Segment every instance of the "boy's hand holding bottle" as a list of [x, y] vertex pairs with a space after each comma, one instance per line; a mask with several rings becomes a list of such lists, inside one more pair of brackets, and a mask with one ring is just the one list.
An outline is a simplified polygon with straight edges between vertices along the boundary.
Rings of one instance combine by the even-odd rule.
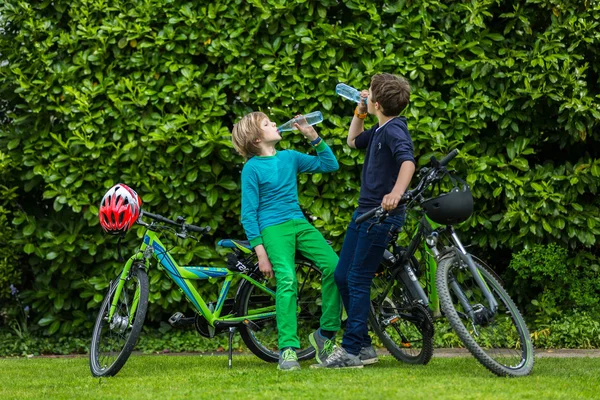
[[363, 90], [360, 92], [360, 96], [363, 101], [359, 102], [357, 108], [358, 106], [358, 112], [362, 114], [367, 113], [368, 110], [367, 101], [369, 93], [368, 90]]
[[318, 135], [315, 129], [306, 120], [301, 114], [295, 117], [293, 127], [301, 132], [308, 140], [312, 141], [317, 139]]

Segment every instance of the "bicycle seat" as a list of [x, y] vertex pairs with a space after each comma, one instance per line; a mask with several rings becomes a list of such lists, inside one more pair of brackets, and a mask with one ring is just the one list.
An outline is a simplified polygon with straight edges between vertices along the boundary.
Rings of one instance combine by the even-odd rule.
[[245, 240], [229, 239], [223, 239], [218, 242], [219, 246], [227, 248], [238, 249], [245, 253], [250, 253], [253, 251], [249, 241]]

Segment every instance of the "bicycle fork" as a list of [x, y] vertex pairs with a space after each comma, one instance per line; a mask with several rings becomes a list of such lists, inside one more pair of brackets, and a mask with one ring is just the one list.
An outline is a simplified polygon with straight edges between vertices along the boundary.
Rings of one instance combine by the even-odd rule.
[[[488, 303], [490, 315], [494, 315], [497, 312], [498, 304], [493, 295], [489, 287], [483, 278], [480, 272], [469, 253], [467, 253], [455, 232], [453, 228], [449, 227], [449, 229], [454, 246], [453, 250], [455, 255], [467, 268], [473, 277], [477, 285], [481, 290]], [[475, 308], [478, 306], [473, 307], [465, 294], [458, 284], [455, 278], [453, 276], [449, 278], [449, 284], [467, 314], [472, 321], [478, 321], [476, 313], [480, 310]]]

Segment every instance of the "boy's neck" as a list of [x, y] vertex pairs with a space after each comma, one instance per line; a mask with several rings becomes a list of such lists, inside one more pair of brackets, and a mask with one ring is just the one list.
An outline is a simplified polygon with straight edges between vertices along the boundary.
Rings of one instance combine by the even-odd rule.
[[277, 142], [271, 143], [267, 143], [261, 142], [259, 145], [259, 156], [273, 156], [277, 153], [276, 152], [275, 146]]
[[386, 116], [379, 111], [377, 111], [376, 114], [380, 128], [384, 124], [395, 117], [392, 116]]

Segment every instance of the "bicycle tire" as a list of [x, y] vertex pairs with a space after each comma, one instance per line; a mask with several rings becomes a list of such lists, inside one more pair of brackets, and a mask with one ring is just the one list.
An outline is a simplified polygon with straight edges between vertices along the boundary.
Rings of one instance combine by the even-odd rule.
[[[308, 340], [308, 334], [319, 328], [321, 313], [320, 299], [321, 293], [320, 286], [321, 272], [312, 262], [296, 258], [296, 270], [298, 278], [299, 301], [298, 326], [298, 336], [302, 347], [297, 350], [298, 361], [308, 360], [314, 357], [315, 351]], [[248, 349], [258, 357], [267, 362], [279, 362], [279, 350], [277, 344], [277, 326], [275, 316], [266, 319], [252, 321], [261, 328], [259, 332], [255, 331], [250, 327], [243, 324], [240, 328], [240, 334]], [[276, 301], [273, 297], [266, 295], [249, 282], [245, 280], [236, 299], [237, 311], [238, 316], [248, 315], [248, 311], [253, 306], [261, 308], [274, 305]], [[275, 292], [275, 284], [271, 281], [266, 281], [267, 286]], [[265, 284], [266, 279], [261, 279], [261, 283]], [[316, 281], [320, 285], [315, 285]]]
[[[124, 285], [117, 308], [113, 316], [113, 323], [109, 325], [107, 318], [114, 293], [117, 287], [118, 279], [113, 282], [103, 302], [97, 317], [92, 336], [89, 359], [91, 374], [96, 377], [106, 377], [116, 375], [127, 361], [133, 350], [141, 332], [148, 306], [149, 282], [145, 270], [138, 265], [134, 264], [130, 275]], [[129, 327], [122, 327], [128, 321], [130, 308], [127, 302], [134, 299], [136, 287], [127, 286], [135, 279], [139, 284], [139, 299], [133, 322]], [[107, 347], [108, 355], [103, 356], [105, 344]], [[108, 337], [104, 341], [102, 333], [107, 333]], [[134, 289], [132, 294], [129, 289]], [[128, 329], [129, 333], [125, 334]]]
[[[408, 291], [401, 280], [396, 280], [389, 295], [378, 305], [373, 299], [369, 317], [369, 321], [372, 329], [385, 347], [396, 360], [411, 364], [427, 364], [432, 358], [434, 345], [433, 338], [434, 332], [432, 316], [428, 308], [419, 303], [413, 301]], [[386, 270], [374, 278], [372, 286], [373, 296], [377, 296], [378, 289], [383, 290], [391, 278], [390, 272]], [[391, 318], [397, 321], [383, 324]]]
[[[533, 345], [525, 322], [520, 312], [504, 288], [487, 268], [475, 262], [479, 271], [498, 302], [498, 312], [492, 317], [485, 317], [484, 323], [469, 318], [451, 290], [449, 282], [453, 279], [458, 284], [466, 287], [471, 279], [475, 283], [468, 268], [456, 256], [452, 255], [444, 258], [439, 262], [436, 281], [441, 307], [450, 324], [472, 355], [485, 367], [493, 373], [499, 376], [519, 377], [528, 375], [533, 370], [534, 358]], [[478, 293], [479, 286], [475, 285], [466, 292], [461, 286], [461, 291], [468, 294], [470, 303], [477, 301], [484, 307], [485, 300], [482, 294]], [[493, 331], [488, 334], [488, 327], [498, 327], [503, 328], [503, 324], [509, 328], [503, 333]], [[514, 365], [508, 365], [502, 360], [511, 358], [511, 351], [514, 352], [511, 363], [518, 362]], [[470, 325], [472, 332], [466, 327]], [[504, 311], [508, 315], [501, 315]]]

